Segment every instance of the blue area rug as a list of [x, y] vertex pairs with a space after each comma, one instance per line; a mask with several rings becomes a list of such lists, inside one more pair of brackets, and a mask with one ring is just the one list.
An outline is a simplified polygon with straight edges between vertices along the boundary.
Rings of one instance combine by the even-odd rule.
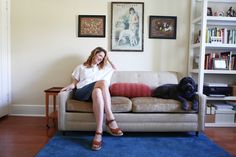
[[48, 143], [37, 155], [37, 157], [103, 157], [230, 157], [231, 155], [218, 146], [204, 135], [205, 134], [201, 134], [197, 137], [195, 134], [187, 133], [125, 133], [125, 135], [121, 137], [114, 137], [109, 135], [105, 133], [103, 136], [103, 143], [101, 151], [91, 151], [91, 142], [95, 133], [89, 132], [67, 132], [64, 137], [59, 131]]

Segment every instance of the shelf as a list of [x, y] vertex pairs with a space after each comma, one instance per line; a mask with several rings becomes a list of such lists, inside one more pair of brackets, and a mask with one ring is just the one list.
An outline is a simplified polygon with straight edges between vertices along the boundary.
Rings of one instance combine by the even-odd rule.
[[204, 73], [207, 74], [236, 74], [236, 70], [204, 70]]
[[236, 24], [236, 17], [230, 17], [214, 16], [207, 16], [207, 25], [209, 26], [213, 25], [211, 26], [227, 26], [227, 27], [231, 26], [235, 26]]
[[192, 48], [200, 48], [200, 43], [194, 43], [196, 44], [192, 44]]
[[236, 123], [205, 123], [205, 127], [236, 127]]
[[[236, 3], [236, 1], [234, 0], [207, 0], [211, 3]], [[201, 1], [202, 0], [200, 0], [200, 1]]]
[[220, 100], [224, 101], [231, 100], [236, 100], [236, 96], [232, 96], [220, 97], [210, 97], [208, 95], [206, 99], [209, 100]]
[[[207, 25], [211, 25], [215, 26], [213, 25], [222, 26], [235, 26], [236, 24], [236, 17], [232, 17], [220, 16], [208, 16], [206, 17], [207, 23]], [[198, 18], [197, 16], [194, 20], [193, 18], [192, 24], [201, 24], [202, 17], [200, 16]]]
[[200, 24], [200, 23], [202, 19], [201, 15], [200, 17], [198, 17], [194, 19], [193, 18], [192, 24]]
[[[236, 50], [236, 44], [226, 44], [220, 43], [214, 44], [210, 43], [206, 43], [205, 46], [206, 49], [213, 49], [211, 50], [215, 49], [220, 50], [222, 49], [225, 50]], [[192, 44], [192, 48], [197, 49], [195, 48], [200, 48], [201, 44], [202, 43], [194, 43], [196, 44]]]
[[[236, 74], [236, 70], [204, 70], [203, 72], [206, 74], [230, 74], [228, 75], [232, 74], [232, 75]], [[199, 73], [199, 70], [197, 69], [193, 69], [192, 68], [191, 73]]]
[[[234, 0], [208, 0], [208, 2], [213, 3], [236, 3], [236, 1]], [[197, 2], [201, 2], [204, 0], [197, 0]]]
[[236, 44], [224, 44], [220, 43], [214, 44], [210, 43], [206, 43], [205, 45], [206, 49], [216, 49], [221, 50], [222, 49], [227, 51], [228, 50], [236, 50]]
[[199, 69], [193, 69], [192, 68], [191, 73], [199, 73]]

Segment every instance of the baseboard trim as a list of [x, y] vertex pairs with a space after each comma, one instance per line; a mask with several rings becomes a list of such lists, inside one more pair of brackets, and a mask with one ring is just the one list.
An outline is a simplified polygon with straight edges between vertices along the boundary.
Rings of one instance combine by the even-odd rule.
[[[11, 104], [9, 107], [9, 115], [14, 116], [27, 116], [40, 117], [44, 117], [45, 115], [45, 105], [29, 104]], [[53, 106], [49, 106], [49, 112], [52, 112], [53, 110]]]

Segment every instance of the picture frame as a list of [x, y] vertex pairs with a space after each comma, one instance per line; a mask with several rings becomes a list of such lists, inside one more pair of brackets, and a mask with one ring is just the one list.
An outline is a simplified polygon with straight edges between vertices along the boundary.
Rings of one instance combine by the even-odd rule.
[[228, 70], [229, 68], [229, 60], [228, 59], [214, 58], [213, 59], [213, 70]]
[[78, 18], [78, 37], [105, 37], [106, 27], [106, 16], [102, 15], [79, 15]]
[[142, 2], [112, 2], [111, 5], [111, 37], [110, 42], [111, 51], [125, 51], [142, 52], [144, 47], [143, 43], [144, 37], [143, 38], [144, 20], [144, 3]]
[[176, 33], [177, 27], [177, 17], [175, 16], [150, 16], [149, 19], [149, 38], [167, 39], [176, 39], [176, 37], [177, 31]]

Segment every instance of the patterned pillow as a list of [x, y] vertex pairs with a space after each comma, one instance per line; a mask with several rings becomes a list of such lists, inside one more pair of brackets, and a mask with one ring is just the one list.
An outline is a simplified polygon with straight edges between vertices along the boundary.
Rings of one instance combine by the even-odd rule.
[[115, 83], [110, 86], [110, 90], [111, 96], [122, 96], [131, 98], [136, 97], [150, 97], [151, 95], [151, 90], [149, 86], [145, 84], [139, 83]]

